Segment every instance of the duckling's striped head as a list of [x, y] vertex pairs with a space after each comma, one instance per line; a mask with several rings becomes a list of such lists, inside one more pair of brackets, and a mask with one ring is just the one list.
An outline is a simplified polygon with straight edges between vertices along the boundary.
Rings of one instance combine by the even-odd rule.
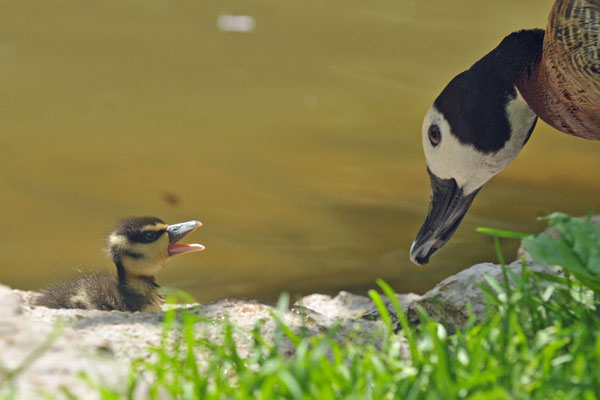
[[154, 217], [135, 217], [122, 220], [109, 236], [108, 241], [108, 253], [116, 264], [119, 276], [123, 279], [126, 275], [141, 276], [153, 276], [175, 255], [204, 250], [203, 246], [199, 244], [176, 244], [180, 239], [196, 230], [202, 224], [198, 221], [190, 221], [173, 225], [168, 225], [158, 218]]

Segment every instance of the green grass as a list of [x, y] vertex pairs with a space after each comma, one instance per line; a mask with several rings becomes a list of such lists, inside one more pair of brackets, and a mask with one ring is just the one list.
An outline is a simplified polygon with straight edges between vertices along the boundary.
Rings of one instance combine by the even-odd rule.
[[[409, 326], [406, 316], [397, 302], [392, 303], [401, 329], [395, 333], [395, 324], [379, 293], [371, 290], [370, 295], [380, 311], [383, 328], [368, 333], [353, 330], [340, 339], [341, 331], [335, 329], [312, 336], [291, 331], [274, 312], [278, 325], [275, 341], [269, 341], [261, 333], [261, 325], [254, 328], [249, 354], [241, 355], [236, 345], [236, 327], [225, 321], [216, 323], [185, 311], [169, 311], [164, 322], [164, 341], [154, 350], [156, 357], [153, 361], [137, 361], [133, 363], [126, 390], [121, 392], [90, 382], [104, 399], [133, 398], [133, 393], [144, 383], [149, 385], [150, 398], [197, 399], [546, 399], [600, 399], [600, 318], [598, 290], [599, 280], [600, 228], [585, 220], [573, 219], [563, 214], [552, 214], [547, 221], [563, 235], [559, 241], [543, 233], [535, 236], [482, 228], [485, 233], [494, 235], [497, 254], [501, 260], [498, 236], [522, 239], [525, 246], [537, 263], [563, 266], [565, 277], [535, 273], [524, 267], [519, 275], [504, 267], [504, 280], [500, 283], [488, 277], [481, 287], [487, 299], [486, 314], [481, 318], [470, 317], [467, 323], [451, 335], [444, 325], [433, 320], [421, 309], [419, 326]], [[216, 324], [223, 331], [223, 339], [217, 343], [205, 339], [198, 327]], [[381, 291], [394, 300], [392, 289], [382, 281], [378, 281]], [[286, 309], [287, 299], [282, 297], [279, 309]]]

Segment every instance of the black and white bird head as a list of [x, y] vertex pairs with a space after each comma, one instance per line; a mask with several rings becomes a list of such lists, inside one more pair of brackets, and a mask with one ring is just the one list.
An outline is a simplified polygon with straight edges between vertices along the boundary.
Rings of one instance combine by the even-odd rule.
[[479, 190], [488, 180], [508, 165], [518, 154], [527, 141], [535, 125], [537, 117], [522, 97], [510, 75], [503, 73], [502, 58], [497, 48], [477, 62], [468, 70], [456, 76], [445, 88], [425, 115], [422, 130], [422, 142], [431, 183], [430, 210], [411, 247], [410, 258], [417, 265], [426, 264], [431, 256], [447, 242], [456, 230]]

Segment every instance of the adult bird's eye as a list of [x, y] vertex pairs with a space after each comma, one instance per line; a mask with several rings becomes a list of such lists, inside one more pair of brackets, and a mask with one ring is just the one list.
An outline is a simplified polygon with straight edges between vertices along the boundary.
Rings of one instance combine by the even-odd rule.
[[430, 126], [428, 130], [428, 134], [430, 142], [433, 146], [437, 146], [440, 143], [441, 139], [441, 132], [438, 126], [436, 125], [430, 125]]
[[150, 232], [145, 232], [143, 235], [143, 241], [147, 243], [149, 243], [157, 239], [157, 234], [156, 232], [148, 231]]

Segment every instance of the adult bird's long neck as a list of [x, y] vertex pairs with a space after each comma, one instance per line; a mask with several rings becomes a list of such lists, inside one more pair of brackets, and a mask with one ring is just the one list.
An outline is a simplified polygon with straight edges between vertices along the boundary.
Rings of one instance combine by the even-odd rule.
[[565, 70], [572, 60], [566, 60], [558, 54], [566, 50], [557, 48], [558, 44], [550, 38], [554, 31], [544, 32], [540, 30], [518, 32], [507, 37], [519, 40], [520, 44], [508, 46], [514, 53], [512, 60], [516, 64], [513, 68], [511, 78], [528, 105], [542, 120], [556, 129], [568, 134], [589, 139], [600, 140], [600, 105], [598, 105], [598, 113], [592, 114], [587, 110], [582, 110], [579, 106], [582, 102], [580, 98], [585, 96], [585, 91], [589, 88], [581, 88], [569, 81], [569, 72]]
[[572, 112], [567, 101], [569, 98], [568, 94], [562, 93], [553, 86], [551, 76], [550, 78], [551, 68], [543, 54], [543, 44], [539, 43], [539, 49], [542, 54], [540, 58], [533, 60], [530, 69], [517, 78], [515, 82], [517, 87], [524, 99], [532, 110], [545, 122], [554, 128], [572, 135], [576, 135], [576, 126], [580, 126], [581, 123]]
[[545, 83], [543, 71], [543, 44], [545, 33], [542, 29], [534, 29], [515, 32], [505, 37], [495, 50], [495, 61], [501, 76], [514, 84], [529, 107], [546, 122], [551, 119], [547, 114], [543, 103]]

